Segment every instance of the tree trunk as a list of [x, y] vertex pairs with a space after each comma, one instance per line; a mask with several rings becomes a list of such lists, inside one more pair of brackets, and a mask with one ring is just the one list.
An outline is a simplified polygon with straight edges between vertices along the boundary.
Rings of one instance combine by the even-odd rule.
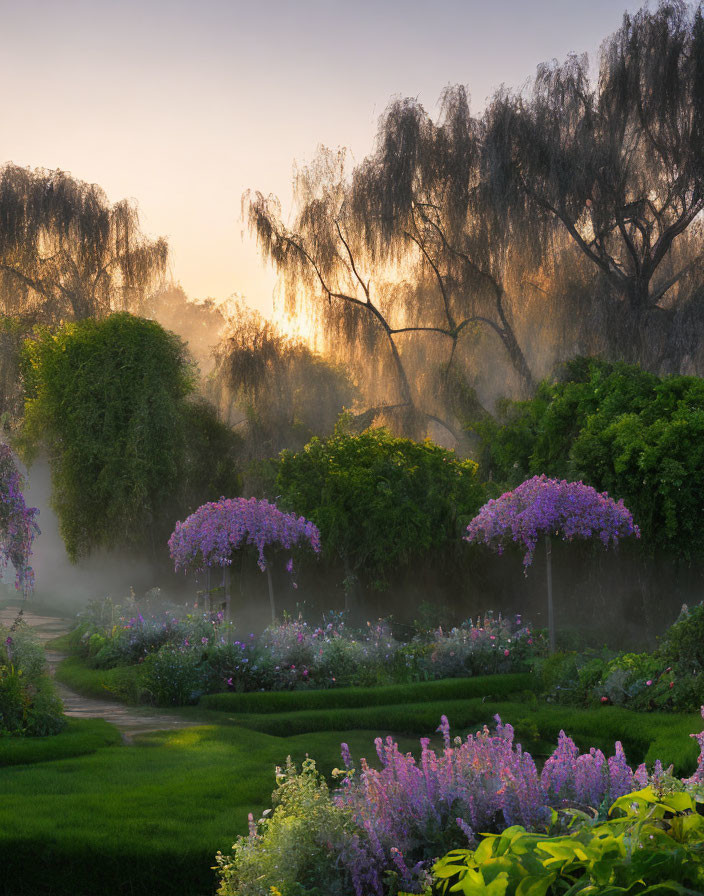
[[548, 603], [548, 619], [549, 641], [549, 649], [551, 654], [555, 654], [555, 635], [554, 612], [552, 582], [551, 553], [551, 540], [549, 535], [545, 535], [546, 555], [547, 589]]
[[266, 569], [267, 579], [270, 604], [271, 611], [272, 623], [274, 623], [276, 619], [275, 605], [273, 585], [272, 577], [271, 572], [270, 566], [267, 562]]
[[231, 580], [230, 571], [230, 567], [226, 566], [223, 570], [223, 579], [225, 603], [225, 607], [224, 616], [225, 620], [230, 621], [231, 619], [231, 597], [230, 584]]

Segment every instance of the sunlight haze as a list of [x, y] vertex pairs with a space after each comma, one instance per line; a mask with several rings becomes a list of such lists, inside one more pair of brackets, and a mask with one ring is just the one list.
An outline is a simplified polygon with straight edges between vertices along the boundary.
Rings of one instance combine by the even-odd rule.
[[27, 2], [21, 6], [3, 1], [0, 66], [7, 90], [4, 98], [1, 159], [25, 166], [64, 169], [80, 179], [101, 185], [112, 202], [127, 197], [137, 200], [145, 233], [167, 237], [171, 250], [171, 274], [192, 298], [225, 298], [236, 291], [266, 315], [271, 312], [274, 277], [261, 261], [240, 220], [240, 196], [247, 188], [276, 193], [287, 206], [293, 162], [310, 160], [319, 144], [348, 147], [357, 161], [371, 149], [377, 121], [392, 96], [416, 96], [431, 111], [446, 84], [467, 83], [475, 113], [501, 82], [515, 88], [532, 75], [538, 62], [575, 51], [594, 54], [601, 40], [619, 25], [624, 9], [635, 10], [640, 4], [624, 0], [504, 2], [442, 0], [432, 5], [416, 2], [359, 2], [353, 5], [313, 0], [253, 4], [215, 0], [200, 2]]

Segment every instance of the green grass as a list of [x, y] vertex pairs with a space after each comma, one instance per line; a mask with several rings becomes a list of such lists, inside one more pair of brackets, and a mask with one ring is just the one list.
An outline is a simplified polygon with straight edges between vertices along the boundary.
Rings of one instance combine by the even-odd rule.
[[[198, 726], [137, 736], [133, 746], [123, 746], [118, 731], [103, 721], [70, 721], [66, 731], [54, 738], [0, 739], [0, 896], [86, 896], [105, 892], [125, 896], [211, 896], [216, 880], [211, 868], [216, 850], [228, 851], [237, 835], [246, 831], [248, 811], [256, 815], [269, 806], [275, 768], [290, 754], [298, 764], [309, 753], [327, 776], [340, 762], [339, 743], [346, 740], [354, 756], [376, 761], [373, 737], [394, 734], [403, 750], [418, 750], [418, 736], [433, 736], [442, 714], [447, 714], [454, 734], [463, 734], [491, 721], [496, 713], [517, 727], [517, 740], [538, 754], [555, 744], [560, 728], [572, 735], [582, 749], [595, 745], [611, 755], [614, 740], [621, 740], [631, 763], [660, 758], [681, 774], [694, 770], [698, 746], [688, 735], [703, 728], [699, 715], [641, 714], [614, 707], [583, 710], [540, 703], [532, 692], [530, 675], [450, 680], [379, 688], [212, 695], [195, 707], [171, 711]], [[75, 689], [97, 697], [128, 691], [136, 667], [94, 671], [73, 657], [59, 665], [58, 678]]]
[[238, 693], [230, 692], [208, 695], [201, 698], [200, 705], [207, 709], [231, 713], [276, 713], [338, 708], [357, 708], [472, 698], [499, 699], [536, 689], [536, 677], [527, 673], [519, 674], [485, 676], [376, 687], [357, 687], [321, 690], [312, 689], [291, 691]]
[[45, 641], [45, 649], [69, 652], [71, 646], [70, 643], [70, 632]]
[[114, 726], [101, 719], [69, 719], [66, 728], [58, 735], [46, 737], [8, 737], [0, 738], [0, 767], [11, 765], [23, 765], [47, 762], [76, 757], [93, 753], [105, 747], [122, 744], [121, 734]]
[[[205, 726], [141, 736], [134, 747], [107, 747], [90, 756], [29, 766], [0, 769], [0, 862], [0, 892], [5, 896], [70, 896], [101, 893], [194, 896], [213, 892], [215, 878], [211, 869], [216, 849], [229, 850], [236, 835], [246, 831], [247, 812], [260, 813], [270, 802], [275, 767], [290, 753], [299, 764], [308, 752], [315, 755], [326, 775], [340, 763], [339, 742], [346, 739], [355, 753], [375, 754], [370, 735], [354, 731], [281, 739], [234, 726]], [[402, 741], [403, 749], [411, 749], [411, 741]]]
[[120, 699], [127, 703], [139, 704], [138, 666], [134, 665], [119, 666], [111, 669], [90, 669], [81, 658], [70, 656], [57, 665], [55, 676], [57, 680], [78, 693], [86, 696], [104, 699], [111, 697]]

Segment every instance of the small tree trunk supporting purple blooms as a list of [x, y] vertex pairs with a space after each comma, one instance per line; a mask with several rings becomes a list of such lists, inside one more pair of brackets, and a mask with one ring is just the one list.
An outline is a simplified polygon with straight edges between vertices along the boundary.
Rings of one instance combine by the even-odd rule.
[[230, 566], [223, 567], [223, 578], [224, 600], [225, 604], [224, 609], [224, 618], [229, 621], [231, 618], [231, 599], [230, 584], [231, 580], [230, 571]]
[[273, 584], [270, 566], [268, 563], [266, 566], [266, 571], [270, 603], [272, 619], [272, 622], [275, 622], [276, 617], [275, 608], [275, 602], [274, 595]]
[[564, 541], [599, 539], [605, 547], [616, 546], [621, 538], [633, 535], [640, 538], [640, 531], [622, 500], [614, 501], [606, 492], [600, 493], [581, 482], [551, 479], [542, 474], [525, 481], [515, 489], [487, 502], [467, 527], [466, 541], [486, 544], [502, 553], [507, 546], [520, 545], [525, 551], [523, 562], [525, 571], [531, 565], [540, 535], [545, 535], [547, 569], [549, 642], [551, 654], [555, 652], [555, 632], [552, 594], [551, 535], [558, 536]]
[[[257, 549], [259, 568], [267, 573], [272, 618], [275, 622], [275, 607], [271, 574], [265, 555], [265, 548], [273, 544], [290, 551], [298, 543], [307, 543], [316, 554], [320, 553], [320, 533], [314, 524], [302, 517], [280, 511], [275, 505], [263, 500], [238, 498], [232, 499], [221, 498], [218, 502], [203, 504], [183, 522], [177, 522], [169, 541], [170, 554], [177, 570], [198, 572], [216, 566], [222, 567], [225, 611], [227, 617], [230, 613], [230, 570], [234, 552], [250, 544]], [[293, 570], [293, 559], [289, 558], [285, 568], [290, 574]]]
[[549, 644], [550, 654], [554, 653], [556, 648], [555, 641], [555, 633], [554, 612], [552, 582], [551, 553], [551, 540], [550, 535], [545, 534], [546, 556], [547, 591], [548, 601], [548, 618]]

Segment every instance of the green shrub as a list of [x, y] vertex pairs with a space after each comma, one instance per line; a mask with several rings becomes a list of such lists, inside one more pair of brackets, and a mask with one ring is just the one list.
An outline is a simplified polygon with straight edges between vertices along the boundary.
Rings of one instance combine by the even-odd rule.
[[22, 734], [26, 726], [26, 719], [29, 702], [29, 696], [24, 685], [22, 672], [10, 665], [2, 665], [0, 669], [0, 734], [8, 734], [13, 735]]
[[157, 652], [147, 656], [140, 670], [140, 683], [153, 702], [159, 705], [173, 705], [180, 706], [195, 703], [205, 691], [208, 674], [202, 663], [202, 651], [165, 647]]
[[685, 605], [678, 619], [669, 629], [664, 640], [662, 651], [663, 658], [667, 665], [678, 665], [692, 674], [698, 674], [704, 671], [704, 604], [700, 604], [690, 609]]
[[66, 720], [63, 714], [63, 705], [57, 694], [52, 681], [48, 678], [44, 678], [38, 684], [35, 692], [27, 708], [25, 734], [42, 737], [57, 734], [65, 728]]
[[586, 817], [573, 816], [573, 824], [568, 834], [552, 835], [528, 833], [522, 826], [511, 826], [498, 835], [486, 835], [475, 850], [455, 850], [436, 863], [433, 869], [436, 891], [442, 896], [454, 891], [469, 896], [556, 896], [563, 893], [598, 893], [602, 896], [649, 893], [700, 893], [704, 884], [704, 817], [698, 813], [698, 804], [690, 794], [682, 792], [659, 796], [650, 788], [618, 798], [611, 808], [609, 820], [595, 825]]
[[335, 805], [331, 799], [324, 778], [318, 773], [313, 759], [304, 759], [300, 774], [288, 757], [285, 769], [277, 769], [277, 788], [273, 795], [274, 810], [269, 817], [263, 817], [255, 825], [250, 814], [250, 835], [239, 838], [230, 857], [217, 854], [220, 882], [218, 896], [347, 896], [354, 891], [350, 874], [344, 863], [335, 860], [336, 856], [352, 850], [359, 836], [349, 811]]
[[65, 725], [62, 704], [56, 693], [53, 683], [46, 674], [47, 666], [44, 652], [34, 633], [24, 625], [19, 625], [13, 630], [0, 628], [0, 735], [19, 735], [42, 736], [59, 733]]
[[345, 565], [349, 578], [359, 577], [374, 587], [384, 587], [392, 570], [433, 549], [450, 548], [457, 544], [465, 526], [483, 503], [484, 491], [476, 476], [477, 466], [472, 460], [460, 460], [455, 454], [429, 441], [419, 442], [394, 436], [385, 429], [370, 429], [358, 435], [347, 434], [342, 424], [328, 440], [313, 439], [299, 452], [282, 451], [276, 482], [281, 506], [304, 516], [318, 526], [325, 556]]

